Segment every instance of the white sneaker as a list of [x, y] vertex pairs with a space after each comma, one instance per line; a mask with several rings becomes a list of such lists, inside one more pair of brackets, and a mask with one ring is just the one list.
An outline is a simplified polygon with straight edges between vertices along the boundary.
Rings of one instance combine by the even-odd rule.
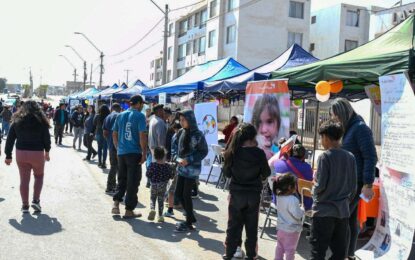
[[242, 247], [237, 247], [237, 249], [234, 255], [234, 258], [241, 259], [244, 257], [244, 253], [242, 249], [240, 248]]

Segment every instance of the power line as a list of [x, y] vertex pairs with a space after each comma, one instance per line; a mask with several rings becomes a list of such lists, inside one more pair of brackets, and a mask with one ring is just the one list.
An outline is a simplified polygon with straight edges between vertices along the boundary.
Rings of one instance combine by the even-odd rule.
[[151, 29], [136, 42], [132, 45], [126, 49], [122, 51], [112, 55], [108, 55], [111, 57], [118, 56], [125, 53], [126, 52], [137, 46], [140, 43], [149, 35], [153, 32], [156, 28], [164, 19], [165, 18], [161, 18]]
[[156, 44], [157, 44], [163, 41], [163, 39], [161, 39], [157, 41], [148, 46], [147, 47], [132, 55], [127, 58], [120, 60], [111, 64], [111, 65], [120, 64], [132, 59], [133, 58], [139, 55], [152, 48], [156, 46]]
[[192, 7], [196, 5], [200, 4], [204, 2], [206, 2], [206, 0], [202, 0], [202, 1], [197, 2], [189, 5], [173, 9], [170, 10], [170, 12], [176, 11], [190, 7]]

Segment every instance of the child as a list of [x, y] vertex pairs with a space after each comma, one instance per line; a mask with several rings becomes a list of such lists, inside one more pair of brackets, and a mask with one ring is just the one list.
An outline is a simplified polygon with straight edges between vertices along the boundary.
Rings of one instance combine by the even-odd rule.
[[148, 220], [153, 221], [155, 218], [156, 213], [155, 209], [156, 199], [158, 203], [158, 212], [159, 216], [158, 218], [158, 222], [164, 222], [163, 211], [163, 202], [165, 193], [166, 193], [168, 181], [174, 176], [169, 165], [165, 161], [165, 153], [164, 149], [160, 147], [156, 147], [154, 150], [154, 155], [156, 162], [150, 163], [146, 176], [148, 177], [151, 183], [151, 210], [148, 217]]
[[314, 178], [312, 216], [311, 236], [310, 243], [312, 247], [311, 255], [310, 259], [315, 260], [325, 259], [327, 248], [330, 246], [332, 253], [331, 259], [343, 259], [347, 258], [348, 241], [348, 219], [350, 215], [349, 203], [356, 193], [357, 183], [357, 175], [356, 164], [354, 156], [349, 152], [340, 148], [340, 140], [343, 134], [343, 127], [338, 121], [330, 120], [321, 125], [319, 131], [321, 138], [321, 143], [326, 151], [319, 156], [318, 160], [317, 171]]
[[270, 170], [266, 156], [263, 150], [257, 147], [258, 144], [256, 140], [257, 131], [252, 124], [242, 123], [237, 130], [224, 154], [225, 160], [224, 171], [224, 175], [231, 179], [229, 187], [230, 195], [228, 210], [229, 214], [228, 220], [227, 235], [225, 243], [226, 247], [226, 253], [222, 259], [232, 259], [240, 241], [243, 228], [245, 227], [246, 233], [245, 250], [246, 248], [246, 259], [254, 259], [256, 255], [257, 234], [259, 213], [260, 195], [263, 187], [262, 183], [270, 174]]
[[277, 210], [278, 214], [277, 225], [277, 244], [275, 256], [275, 260], [284, 260], [284, 253], [287, 260], [293, 260], [295, 257], [295, 252], [300, 236], [302, 229], [302, 218], [304, 215], [304, 209], [301, 208], [299, 200], [296, 195], [296, 177], [290, 173], [280, 174], [277, 178], [273, 185], [273, 191], [276, 196], [277, 194]]

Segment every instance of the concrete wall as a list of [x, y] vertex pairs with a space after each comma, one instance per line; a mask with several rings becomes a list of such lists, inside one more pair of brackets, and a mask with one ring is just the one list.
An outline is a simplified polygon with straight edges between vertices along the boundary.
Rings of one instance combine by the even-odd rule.
[[[342, 9], [340, 25], [340, 40], [339, 51], [344, 53], [345, 47], [345, 40], [350, 40], [357, 41], [359, 46], [368, 42], [369, 37], [370, 17], [369, 11], [365, 8], [357, 6], [342, 4], [341, 7]], [[359, 27], [347, 26], [346, 23], [347, 10], [359, 11]]]

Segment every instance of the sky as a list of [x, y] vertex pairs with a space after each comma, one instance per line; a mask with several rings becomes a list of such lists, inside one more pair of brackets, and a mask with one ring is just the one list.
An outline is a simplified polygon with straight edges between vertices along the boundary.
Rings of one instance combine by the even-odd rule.
[[[126, 81], [126, 70], [130, 70], [129, 75], [130, 85], [138, 78], [147, 83], [149, 79], [150, 61], [162, 51], [163, 22], [159, 24], [152, 33], [132, 49], [120, 55], [114, 55], [125, 50], [135, 43], [164, 16], [149, 0], [55, 0], [0, 0], [0, 78], [7, 78], [8, 83], [16, 83], [27, 84], [29, 80], [29, 68], [32, 70], [35, 89], [39, 84], [62, 85], [68, 80], [73, 80], [73, 67], [59, 55], [64, 55], [74, 64], [78, 71], [78, 81], [81, 81], [83, 61], [69, 48], [64, 45], [69, 45], [76, 49], [87, 63], [88, 81], [91, 63], [93, 64], [93, 71], [92, 82], [98, 82], [99, 76], [99, 52], [90, 45], [82, 36], [73, 34], [81, 31], [105, 54], [104, 60], [105, 72], [103, 78], [104, 86]], [[312, 10], [316, 10], [342, 2], [361, 5], [362, 0], [312, 0]], [[166, 3], [173, 9], [189, 5], [201, 0], [153, 0], [162, 8]], [[390, 7], [398, 0], [367, 0], [364, 4]], [[188, 12], [192, 12], [193, 6], [171, 13], [170, 19], [174, 20]], [[404, 4], [415, 0], [406, 0]]]

